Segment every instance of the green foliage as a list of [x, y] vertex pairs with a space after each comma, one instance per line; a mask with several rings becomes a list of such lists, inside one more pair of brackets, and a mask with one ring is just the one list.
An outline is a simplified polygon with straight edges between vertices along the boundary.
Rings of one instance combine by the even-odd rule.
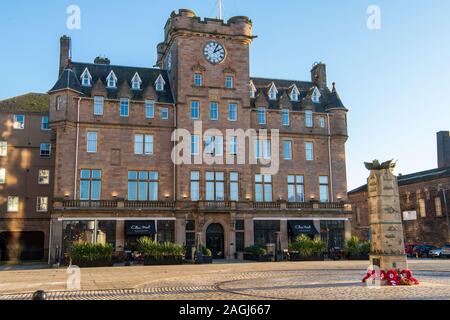
[[71, 248], [69, 253], [70, 257], [73, 261], [82, 262], [90, 262], [102, 260], [105, 261], [110, 261], [114, 253], [114, 247], [110, 244], [100, 244], [78, 243], [74, 243]]
[[363, 242], [361, 242], [359, 238], [355, 236], [353, 236], [353, 237], [345, 242], [345, 251], [351, 256], [355, 256], [366, 255], [370, 253], [371, 247], [370, 243], [369, 241]]
[[302, 257], [311, 257], [320, 256], [326, 251], [326, 246], [325, 242], [319, 239], [311, 240], [308, 236], [304, 235], [300, 235], [294, 242], [289, 245], [289, 251], [294, 252], [298, 254]]
[[211, 257], [212, 255], [212, 254], [211, 250], [205, 247], [202, 247], [202, 253], [204, 256]]
[[267, 250], [259, 246], [255, 245], [253, 246], [252, 246], [245, 248], [244, 252], [248, 254], [263, 255], [267, 255]]
[[185, 250], [183, 246], [169, 242], [161, 243], [155, 241], [150, 238], [146, 237], [141, 237], [143, 238], [138, 239], [138, 248], [139, 252], [146, 256], [164, 257], [171, 256], [182, 256], [185, 254]]

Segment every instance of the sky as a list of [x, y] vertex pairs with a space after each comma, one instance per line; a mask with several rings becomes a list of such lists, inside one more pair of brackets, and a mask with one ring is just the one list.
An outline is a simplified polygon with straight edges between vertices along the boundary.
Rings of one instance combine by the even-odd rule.
[[[450, 1], [446, 0], [343, 0], [339, 1], [323, 0], [308, 1], [300, 0], [223, 0], [224, 19], [239, 15], [249, 16], [253, 20], [254, 34], [258, 36], [251, 47], [251, 76], [304, 80], [310, 80], [310, 69], [314, 62], [321, 61], [327, 64], [329, 87], [334, 81], [345, 105], [348, 109], [349, 139], [347, 143], [347, 170], [349, 190], [365, 183], [368, 173], [363, 165], [364, 161], [396, 159], [398, 164], [396, 173], [404, 174], [435, 168], [437, 164], [436, 132], [450, 129]], [[97, 55], [106, 55], [113, 64], [152, 67], [156, 60], [156, 45], [163, 40], [163, 27], [171, 12], [180, 8], [192, 9], [201, 17], [217, 17], [217, 0], [135, 0], [131, 1], [105, 0], [42, 0], [38, 1], [17, 0], [0, 2], [0, 69], [3, 76], [0, 88], [0, 100], [28, 92], [47, 92], [57, 80], [59, 57], [59, 36], [66, 34], [72, 37], [73, 57], [75, 61], [91, 62]], [[78, 5], [81, 10], [81, 30], [67, 30], [66, 21], [69, 16], [66, 11], [70, 5]], [[366, 24], [370, 16], [367, 12], [369, 5], [376, 5], [380, 10], [381, 29], [369, 29]]]

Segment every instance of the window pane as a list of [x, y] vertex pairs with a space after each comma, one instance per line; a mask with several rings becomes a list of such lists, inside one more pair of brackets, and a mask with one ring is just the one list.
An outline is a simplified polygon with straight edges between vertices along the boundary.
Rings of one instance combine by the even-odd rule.
[[92, 181], [91, 199], [92, 200], [100, 200], [101, 196], [101, 182], [99, 181]]
[[292, 160], [292, 142], [290, 141], [284, 141], [284, 159], [287, 160]]
[[200, 172], [198, 171], [192, 171], [191, 174], [191, 180], [199, 180], [200, 178]]
[[157, 201], [158, 199], [158, 182], [150, 182], [149, 185], [149, 200], [152, 201]]
[[288, 185], [288, 201], [291, 202], [295, 202], [296, 200], [295, 193], [295, 189], [294, 185]]
[[135, 135], [135, 154], [139, 155], [143, 154], [143, 142], [144, 136], [142, 135]]
[[262, 184], [256, 184], [255, 187], [255, 201], [258, 202], [262, 202], [264, 201], [263, 194], [263, 188]]
[[239, 177], [239, 174], [235, 172], [231, 172], [233, 173], [230, 173], [230, 181], [237, 182]]
[[272, 201], [272, 186], [269, 184], [265, 184], [264, 187], [264, 193], [265, 201], [270, 202]]
[[92, 170], [92, 179], [101, 179], [101, 170]]
[[288, 183], [295, 183], [295, 176], [293, 176], [289, 175], [288, 178]]
[[137, 199], [137, 182], [129, 182], [128, 185], [128, 200], [132, 201], [136, 201]]
[[223, 201], [225, 200], [224, 193], [224, 183], [222, 182], [217, 182], [216, 185], [216, 200], [219, 201]]
[[207, 181], [214, 181], [214, 173], [212, 172], [206, 172], [205, 177]]
[[230, 185], [230, 201], [239, 201], [239, 198], [238, 193], [239, 195], [238, 187], [238, 183], [236, 182], [231, 182]]
[[89, 200], [90, 192], [90, 182], [86, 180], [82, 180], [81, 182], [80, 189], [80, 199], [83, 200]]
[[213, 201], [215, 200], [214, 191], [214, 182], [207, 182], [206, 185], [206, 201]]
[[153, 136], [151, 135], [146, 135], [145, 138], [145, 153], [146, 155], [150, 155], [153, 154]]
[[148, 99], [145, 103], [146, 114], [146, 118], [154, 118], [154, 102], [149, 100]]
[[128, 179], [131, 180], [137, 180], [138, 175], [137, 171], [130, 171], [128, 174]]
[[198, 201], [199, 199], [199, 182], [191, 182], [191, 200], [194, 201]]
[[84, 179], [89, 179], [90, 177], [90, 170], [81, 170], [81, 178]]

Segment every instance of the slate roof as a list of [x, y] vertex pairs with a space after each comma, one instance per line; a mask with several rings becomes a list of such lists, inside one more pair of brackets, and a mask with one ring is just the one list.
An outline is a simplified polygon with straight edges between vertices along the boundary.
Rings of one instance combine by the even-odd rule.
[[[450, 179], [450, 166], [445, 168], [438, 168], [430, 170], [419, 172], [414, 173], [406, 175], [401, 175], [397, 176], [399, 186], [412, 184], [417, 182], [426, 181], [442, 178], [449, 177]], [[367, 192], [367, 184], [366, 184], [348, 192], [348, 194], [353, 194], [361, 192]]]
[[29, 93], [22, 95], [0, 101], [0, 112], [15, 113], [13, 112], [32, 113], [48, 113], [49, 109], [49, 97], [47, 94], [37, 93]]
[[[345, 109], [345, 108], [334, 86], [332, 92], [327, 88], [322, 89], [318, 88], [321, 94], [320, 103], [313, 103], [311, 99], [311, 95], [315, 87], [314, 82], [265, 78], [250, 78], [257, 90], [255, 97], [251, 102], [253, 108], [260, 107], [256, 105], [256, 101], [262, 94], [268, 99], [268, 109], [280, 109], [280, 99], [285, 93], [289, 96], [295, 84], [300, 92], [298, 101], [291, 101], [293, 111], [304, 111], [306, 106], [312, 106], [316, 112], [325, 112], [329, 109], [334, 108], [340, 108]], [[268, 92], [272, 84], [274, 83], [278, 91], [277, 100], [271, 100], [268, 96]]]
[[[107, 93], [107, 98], [112, 99], [116, 99], [120, 98], [118, 92], [126, 82], [132, 94], [131, 100], [145, 100], [144, 93], [149, 86], [153, 87], [160, 74], [165, 82], [164, 91], [156, 91], [157, 101], [165, 103], [174, 103], [167, 72], [163, 70], [152, 68], [131, 67], [112, 65], [87, 63], [71, 62], [69, 67], [65, 69], [61, 76], [53, 87], [49, 92], [66, 89], [71, 89], [81, 93], [85, 96], [92, 97], [92, 91], [99, 79], [105, 85], [104, 87]], [[117, 88], [111, 89], [106, 87], [106, 79], [112, 70], [118, 79]], [[87, 67], [92, 77], [91, 86], [87, 87], [81, 85], [81, 76]], [[131, 81], [137, 71], [142, 81], [141, 90], [131, 90]]]

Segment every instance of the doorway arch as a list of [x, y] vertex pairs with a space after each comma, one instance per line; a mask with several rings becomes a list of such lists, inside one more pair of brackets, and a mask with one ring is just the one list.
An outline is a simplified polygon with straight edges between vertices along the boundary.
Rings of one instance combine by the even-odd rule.
[[221, 224], [217, 223], [212, 223], [214, 224], [209, 225], [206, 231], [206, 247], [211, 250], [213, 259], [225, 259], [225, 236], [224, 229]]

